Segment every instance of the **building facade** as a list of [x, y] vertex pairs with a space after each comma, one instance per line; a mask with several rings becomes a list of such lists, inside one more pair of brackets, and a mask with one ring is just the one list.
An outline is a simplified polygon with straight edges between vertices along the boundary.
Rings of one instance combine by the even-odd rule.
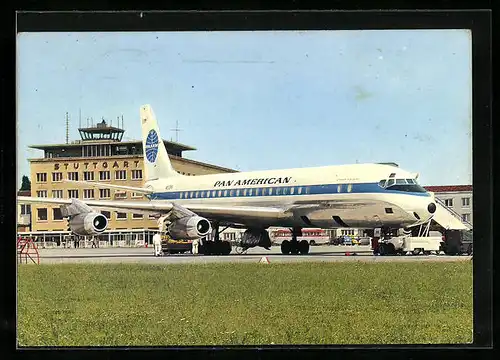
[[[145, 200], [142, 194], [119, 190], [77, 186], [62, 180], [94, 181], [126, 186], [139, 187], [143, 186], [143, 156], [142, 141], [122, 141], [123, 129], [108, 126], [104, 121], [94, 127], [78, 129], [82, 139], [65, 144], [45, 145], [32, 145], [31, 148], [43, 150], [44, 157], [29, 159], [31, 180], [31, 196], [55, 198], [77, 198], [83, 200], [121, 200], [134, 201]], [[217, 173], [236, 172], [234, 170], [183, 158], [183, 151], [196, 149], [177, 143], [163, 140], [174, 169], [182, 174], [191, 176]], [[47, 231], [67, 231], [67, 220], [62, 218], [60, 206], [36, 205], [32, 204], [30, 209], [31, 217], [31, 232]], [[105, 211], [101, 211], [109, 220], [108, 230], [157, 229], [157, 224], [153, 217], [146, 215]]]
[[463, 222], [468, 223], [472, 226], [473, 224], [473, 189], [472, 185], [450, 185], [448, 186], [426, 186], [425, 189], [430, 192], [433, 192], [437, 201], [438, 201], [456, 215], [460, 217]]

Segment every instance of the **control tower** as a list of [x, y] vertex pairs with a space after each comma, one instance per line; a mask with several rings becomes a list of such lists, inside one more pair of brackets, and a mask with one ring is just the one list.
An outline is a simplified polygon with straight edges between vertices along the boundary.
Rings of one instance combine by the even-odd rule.
[[103, 118], [101, 123], [97, 123], [95, 127], [78, 128], [82, 141], [111, 141], [120, 142], [123, 136], [124, 130], [119, 128], [108, 125]]

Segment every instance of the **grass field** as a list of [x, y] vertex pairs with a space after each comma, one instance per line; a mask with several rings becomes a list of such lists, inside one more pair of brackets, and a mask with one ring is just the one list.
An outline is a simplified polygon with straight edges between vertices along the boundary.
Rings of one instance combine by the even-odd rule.
[[18, 272], [18, 344], [22, 346], [231, 345], [280, 344], [362, 344], [467, 343], [472, 341], [472, 263], [458, 262], [365, 263], [360, 262], [274, 264], [141, 265], [133, 264], [97, 264], [21, 265]]

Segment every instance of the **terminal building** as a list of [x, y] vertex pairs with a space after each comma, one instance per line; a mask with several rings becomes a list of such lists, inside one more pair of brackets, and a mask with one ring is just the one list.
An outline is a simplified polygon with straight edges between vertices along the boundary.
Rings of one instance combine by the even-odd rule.
[[[113, 184], [136, 187], [143, 187], [143, 150], [142, 141], [123, 141], [124, 128], [110, 126], [104, 120], [97, 125], [78, 129], [81, 139], [61, 144], [30, 145], [31, 148], [43, 151], [43, 157], [28, 159], [30, 166], [31, 190], [30, 195], [36, 197], [92, 199], [137, 201], [146, 199], [141, 194], [111, 189], [86, 188], [62, 181], [62, 179], [105, 182]], [[50, 231], [50, 237], [62, 237], [67, 231], [67, 222], [62, 216], [59, 206], [18, 204], [18, 231], [43, 234], [46, 239]], [[197, 149], [175, 142], [163, 140], [174, 169], [184, 175], [192, 176], [208, 174], [237, 172], [235, 170], [188, 159], [183, 156], [183, 152]], [[107, 236], [126, 231], [143, 234], [147, 230], [158, 230], [157, 221], [151, 216], [139, 214], [101, 211], [109, 220]], [[106, 235], [99, 236], [105, 240]]]

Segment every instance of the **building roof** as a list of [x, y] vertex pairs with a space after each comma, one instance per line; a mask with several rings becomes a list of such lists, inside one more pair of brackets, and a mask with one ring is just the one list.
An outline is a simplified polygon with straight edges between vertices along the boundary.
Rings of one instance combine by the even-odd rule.
[[[130, 141], [120, 141], [120, 142], [108, 140], [92, 141], [84, 141], [78, 140], [67, 144], [52, 144], [34, 145], [30, 145], [29, 148], [37, 149], [42, 150], [47, 150], [59, 148], [79, 147], [83, 145], [102, 144], [110, 144], [115, 146], [128, 145], [142, 145], [142, 140]], [[196, 150], [196, 148], [179, 143], [170, 141], [163, 140], [166, 148], [167, 147], [170, 149], [174, 149], [182, 151], [192, 150]]]
[[423, 187], [428, 191], [437, 193], [442, 192], [468, 192], [472, 191], [473, 187], [472, 185], [446, 185], [444, 186], [427, 186]]

